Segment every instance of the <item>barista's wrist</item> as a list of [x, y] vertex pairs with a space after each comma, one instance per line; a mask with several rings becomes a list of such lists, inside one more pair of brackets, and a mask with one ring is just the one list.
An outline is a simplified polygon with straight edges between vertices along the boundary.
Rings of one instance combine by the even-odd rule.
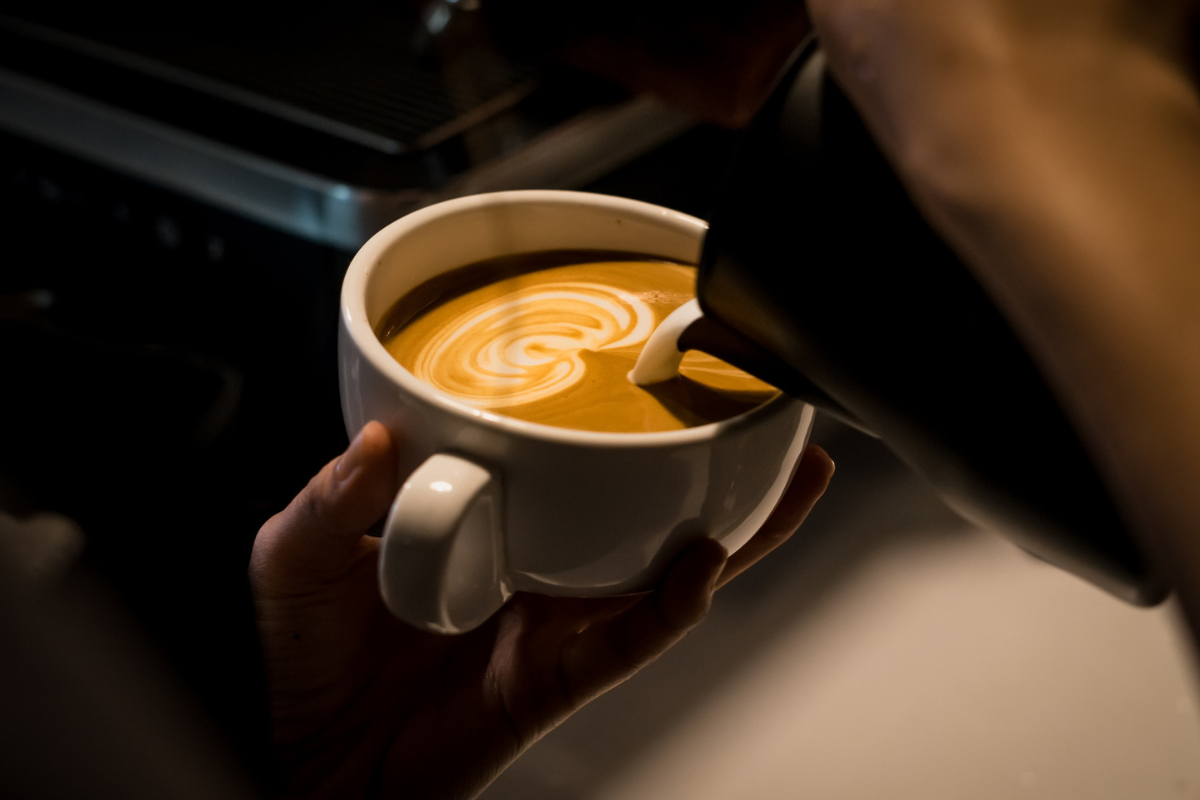
[[1035, 0], [983, 0], [966, 4], [953, 0], [869, 0], [807, 0], [811, 16], [827, 52], [831, 68], [900, 172], [911, 180], [931, 184], [929, 188], [951, 190], [956, 179], [971, 183], [992, 164], [1009, 161], [1011, 144], [1028, 138], [1026, 121], [1032, 116], [1056, 116], [1062, 121], [1086, 124], [1100, 120], [1123, 100], [1109, 96], [1133, 88], [1132, 96], [1155, 82], [1154, 71], [1185, 76], [1189, 63], [1190, 0], [1162, 0], [1152, 3], [1129, 0], [1083, 0], [1048, 4]]
[[1188, 76], [1172, 62], [1142, 48], [1125, 46], [1118, 52], [1073, 55], [1039, 52], [1020, 53], [1003, 69], [984, 69], [967, 79], [957, 75], [932, 82], [921, 103], [892, 124], [891, 140], [883, 143], [899, 173], [936, 223], [960, 225], [1024, 215], [1040, 203], [1068, 202], [1067, 195], [1118, 187], [1137, 179], [1130, 171], [1159, 167], [1170, 174], [1167, 164], [1145, 164], [1163, 155], [1168, 162], [1193, 151], [1200, 140], [1200, 117], [1197, 113], [1197, 96]]

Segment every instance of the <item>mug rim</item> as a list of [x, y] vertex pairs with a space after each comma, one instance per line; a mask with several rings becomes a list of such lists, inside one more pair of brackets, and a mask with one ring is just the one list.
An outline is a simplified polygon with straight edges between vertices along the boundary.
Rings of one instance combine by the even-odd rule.
[[371, 326], [366, 309], [366, 286], [375, 269], [379, 267], [385, 254], [405, 234], [440, 217], [495, 205], [550, 204], [573, 204], [638, 214], [647, 218], [664, 218], [671, 224], [703, 233], [708, 227], [706, 222], [688, 214], [646, 202], [597, 193], [565, 190], [510, 190], [470, 195], [439, 202], [416, 210], [394, 221], [374, 234], [354, 255], [343, 280], [340, 302], [342, 322], [362, 356], [378, 371], [407, 392], [453, 415], [495, 426], [508, 433], [539, 440], [596, 447], [655, 447], [703, 442], [714, 438], [733, 428], [755, 423], [758, 418], [786, 411], [791, 402], [803, 402], [782, 393], [750, 410], [724, 420], [676, 430], [645, 432], [612, 432], [577, 430], [528, 421], [476, 408], [420, 380], [390, 355]]

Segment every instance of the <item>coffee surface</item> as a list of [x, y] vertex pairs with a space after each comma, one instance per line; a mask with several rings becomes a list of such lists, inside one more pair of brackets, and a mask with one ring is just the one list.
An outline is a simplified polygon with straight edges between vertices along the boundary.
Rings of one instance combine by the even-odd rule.
[[582, 260], [605, 255], [562, 252], [491, 260], [448, 273], [418, 287], [391, 309], [377, 331], [389, 353], [418, 378], [474, 407], [528, 421], [572, 429], [614, 432], [642, 432], [674, 430], [721, 420], [750, 410], [778, 394], [774, 388], [707, 354], [692, 351], [685, 356], [678, 378], [648, 387], [637, 387], [627, 377], [649, 335], [669, 313], [694, 297], [695, 268], [665, 261], [621, 259], [610, 254], [603, 260]]

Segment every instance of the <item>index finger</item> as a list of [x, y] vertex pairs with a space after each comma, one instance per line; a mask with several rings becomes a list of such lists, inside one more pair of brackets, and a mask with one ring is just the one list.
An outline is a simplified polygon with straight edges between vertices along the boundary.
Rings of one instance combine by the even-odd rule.
[[742, 547], [730, 556], [715, 586], [720, 588], [790, 538], [804, 520], [825, 491], [835, 470], [834, 462], [820, 446], [810, 444], [806, 448], [786, 491], [777, 506], [757, 533]]
[[371, 525], [385, 515], [396, 491], [397, 448], [387, 429], [377, 422], [370, 422], [361, 430], [342, 457], [327, 464], [286, 508], [264, 523], [255, 540], [251, 558], [251, 574], [257, 587], [266, 588], [273, 578], [285, 576], [292, 581], [308, 578], [322, 579], [340, 573], [360, 550], [360, 540]]

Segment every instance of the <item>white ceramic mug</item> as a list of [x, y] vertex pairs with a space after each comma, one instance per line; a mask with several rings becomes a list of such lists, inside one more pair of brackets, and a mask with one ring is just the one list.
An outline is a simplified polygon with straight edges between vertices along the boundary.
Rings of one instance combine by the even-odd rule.
[[401, 442], [403, 483], [384, 526], [379, 585], [388, 608], [402, 620], [427, 630], [449, 633], [468, 631], [485, 621], [517, 590], [560, 596], [614, 595], [651, 589], [680, 549], [699, 536], [716, 538], [732, 553], [753, 535], [776, 505], [805, 446], [813, 415], [812, 407], [784, 395], [733, 419], [683, 430], [648, 433], [597, 433], [534, 424], [473, 408], [418, 380], [390, 356], [373, 331], [393, 303], [418, 285], [439, 274], [489, 258], [536, 251], [567, 249], [619, 250], [696, 264], [706, 227], [703, 221], [665, 208], [609, 196], [564, 191], [514, 191], [464, 197], [421, 209], [391, 224], [371, 238], [354, 257], [343, 282], [339, 350], [342, 408], [351, 437], [370, 420], [381, 420]]

